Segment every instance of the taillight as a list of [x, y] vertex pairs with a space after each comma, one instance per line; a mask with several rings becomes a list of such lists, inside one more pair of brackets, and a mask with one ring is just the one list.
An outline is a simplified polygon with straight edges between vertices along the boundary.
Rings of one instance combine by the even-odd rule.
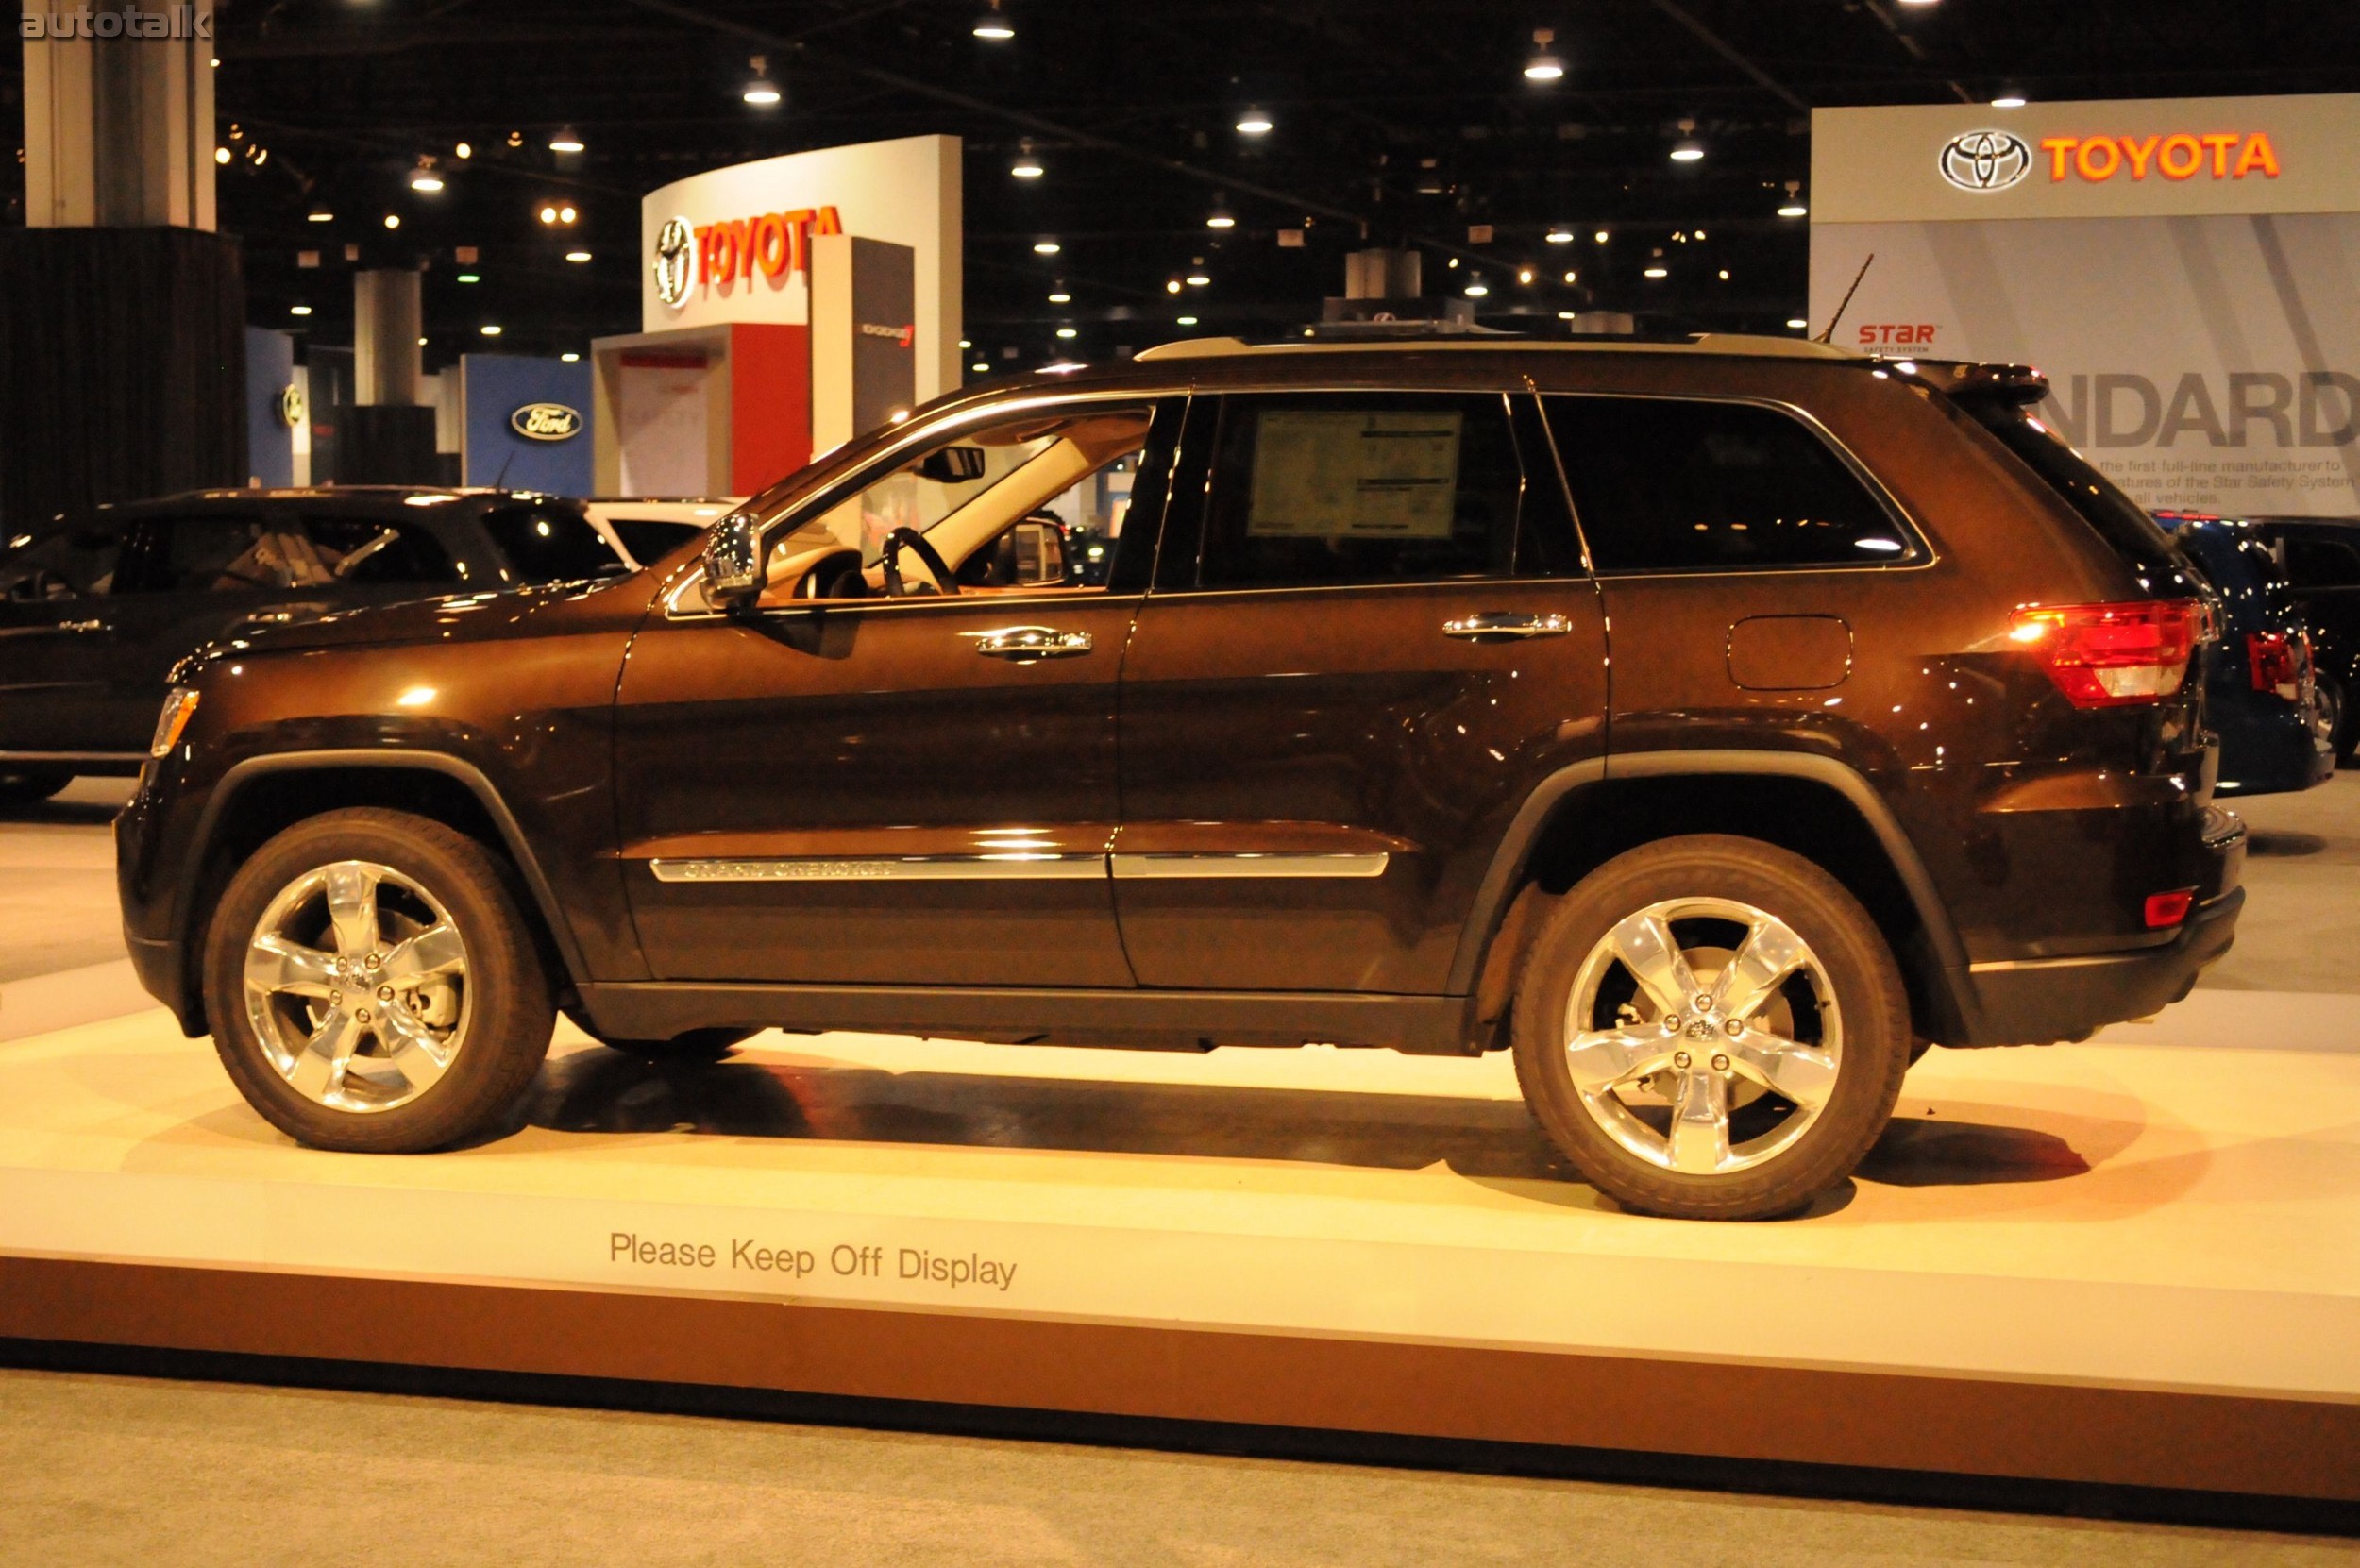
[[2283, 632], [2249, 632], [2246, 639], [2250, 684], [2254, 691], [2268, 692], [2290, 701], [2301, 698], [2301, 647], [2298, 641]]
[[2183, 683], [2201, 625], [2200, 606], [2194, 600], [2149, 600], [2125, 603], [2031, 608], [2016, 613], [2008, 637], [2039, 658], [2054, 684], [2078, 708], [2099, 708], [2155, 702], [2174, 695]]
[[2150, 895], [2144, 902], [2144, 917], [2147, 926], [2151, 929], [2162, 929], [2179, 925], [2185, 920], [2193, 902], [2195, 889], [2183, 889]]

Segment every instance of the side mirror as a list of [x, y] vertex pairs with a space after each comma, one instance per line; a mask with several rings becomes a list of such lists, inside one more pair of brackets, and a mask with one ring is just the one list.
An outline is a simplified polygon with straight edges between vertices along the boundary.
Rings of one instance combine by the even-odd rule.
[[757, 601], [767, 584], [764, 544], [760, 529], [754, 517], [735, 512], [711, 528], [701, 557], [706, 598], [717, 610], [742, 609]]
[[966, 483], [983, 478], [986, 467], [986, 455], [983, 447], [970, 446], [950, 446], [930, 453], [918, 464], [915, 470], [919, 477], [942, 483]]
[[1068, 557], [1066, 530], [1058, 524], [1028, 518], [1018, 523], [1012, 531], [1015, 582], [1025, 586], [1062, 585], [1073, 582], [1071, 564]]

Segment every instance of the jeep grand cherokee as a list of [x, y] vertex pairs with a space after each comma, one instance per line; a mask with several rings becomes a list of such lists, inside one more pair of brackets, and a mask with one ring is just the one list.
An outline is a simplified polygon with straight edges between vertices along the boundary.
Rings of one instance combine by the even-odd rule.
[[[424, 1151], [498, 1123], [535, 1074], [559, 1009], [621, 1050], [713, 1055], [757, 1028], [890, 1030], [1008, 1041], [1184, 1047], [1317, 1041], [1449, 1054], [1509, 1049], [1538, 1122], [1583, 1176], [1632, 1210], [1737, 1218], [1788, 1212], [1842, 1181], [1882, 1129], [1917, 1052], [2070, 1038], [2173, 1001], [2232, 939], [2244, 830], [2215, 807], [2197, 660], [2208, 619], [2167, 548], [2067, 493], [2103, 481], [2059, 444], [2015, 450], [2026, 373], [1889, 364], [1795, 341], [1707, 338], [1682, 344], [1178, 344], [1111, 368], [954, 394], [794, 475], [648, 571], [571, 590], [362, 612], [208, 652], [180, 671], [118, 842], [126, 931], [142, 974], [267, 1119], [302, 1142], [346, 1150]], [[1103, 583], [1023, 570], [1011, 543], [1046, 517], [1112, 542]]]

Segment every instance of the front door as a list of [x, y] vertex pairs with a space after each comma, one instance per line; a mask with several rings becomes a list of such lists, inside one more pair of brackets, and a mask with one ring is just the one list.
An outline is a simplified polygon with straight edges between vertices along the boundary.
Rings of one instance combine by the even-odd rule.
[[120, 544], [119, 535], [86, 536], [60, 532], [25, 544], [0, 560], [0, 759], [13, 753], [59, 754], [143, 750], [146, 735], [140, 735], [137, 749], [112, 743], [120, 739], [93, 734], [90, 717], [104, 698], [109, 597]]
[[[913, 436], [866, 475], [783, 524], [774, 562], [809, 561], [834, 542], [843, 552], [813, 576], [778, 583], [755, 613], [723, 615], [704, 609], [693, 578], [660, 604], [631, 651], [617, 696], [616, 770], [622, 858], [635, 923], [656, 979], [965, 986], [1126, 986], [1132, 983], [1114, 923], [1105, 858], [1118, 816], [1115, 739], [1116, 681], [1154, 548], [1163, 469], [1182, 411], [1090, 403]], [[1113, 586], [1014, 570], [1019, 534], [1034, 548], [1049, 520], [1115, 541]], [[937, 555], [955, 593], [942, 593], [925, 551]]]
[[1518, 804], [1548, 771], [1602, 752], [1606, 673], [1599, 598], [1582, 573], [1561, 482], [1529, 399], [1494, 394], [1237, 395], [1197, 401], [1185, 463], [1155, 589], [1141, 613], [1123, 674], [1121, 739], [1124, 818], [1112, 864], [1122, 937], [1142, 986], [1441, 994], [1448, 989], [1472, 902]]

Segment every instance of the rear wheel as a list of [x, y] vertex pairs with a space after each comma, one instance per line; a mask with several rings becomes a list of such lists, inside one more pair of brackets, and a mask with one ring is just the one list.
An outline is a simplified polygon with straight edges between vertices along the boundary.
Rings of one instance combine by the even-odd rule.
[[1744, 837], [1697, 835], [1646, 845], [1610, 861], [1571, 890], [1536, 938], [1515, 1004], [1513, 1053], [1521, 1087], [1541, 1126], [1585, 1177], [1627, 1208], [1672, 1218], [1751, 1219], [1793, 1212], [1845, 1179], [1886, 1125], [1910, 1060], [1912, 1035], [1905, 989], [1891, 953], [1866, 911], [1825, 870], [1781, 849]]
[[49, 800], [64, 789], [75, 776], [70, 770], [42, 767], [24, 767], [11, 766], [0, 766], [0, 805], [29, 805]]
[[204, 959], [206, 1010], [219, 1054], [241, 1093], [271, 1123], [308, 1145], [346, 1151], [400, 1153], [438, 1148], [485, 1130], [512, 1112], [547, 1054], [555, 1008], [537, 949], [500, 865], [481, 845], [431, 819], [370, 807], [329, 813], [288, 829], [263, 846], [233, 877], [216, 910]]

